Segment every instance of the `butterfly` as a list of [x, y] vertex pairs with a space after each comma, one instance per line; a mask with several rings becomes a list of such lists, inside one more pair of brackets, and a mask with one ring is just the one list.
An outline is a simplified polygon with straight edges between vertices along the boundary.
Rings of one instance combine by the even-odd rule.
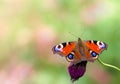
[[105, 42], [94, 40], [81, 40], [81, 38], [78, 38], [78, 41], [63, 42], [63, 43], [56, 45], [52, 48], [53, 53], [55, 54], [59, 54], [60, 56], [65, 57], [68, 62], [70, 62], [70, 65], [68, 67], [68, 71], [70, 75], [72, 82], [73, 82], [77, 80], [84, 75], [84, 74], [86, 70], [87, 61], [88, 62], [93, 62], [99, 57], [99, 53], [100, 54], [105, 50], [107, 49], [107, 44]]

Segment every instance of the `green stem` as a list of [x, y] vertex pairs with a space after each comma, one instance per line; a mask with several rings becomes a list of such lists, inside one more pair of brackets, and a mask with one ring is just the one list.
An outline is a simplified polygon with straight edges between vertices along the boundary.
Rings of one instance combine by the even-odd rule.
[[112, 65], [102, 62], [99, 58], [97, 59], [99, 63], [103, 64], [103, 65], [117, 70], [120, 71], [120, 68], [117, 67], [113, 65]]

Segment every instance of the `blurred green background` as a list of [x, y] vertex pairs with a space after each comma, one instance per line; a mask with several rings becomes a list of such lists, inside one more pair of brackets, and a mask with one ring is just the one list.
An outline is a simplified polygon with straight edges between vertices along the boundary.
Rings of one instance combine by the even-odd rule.
[[[107, 63], [120, 67], [120, 10], [120, 0], [0, 0], [0, 84], [70, 84], [70, 78], [67, 72], [67, 66], [70, 64], [64, 60], [65, 59], [60, 57], [53, 54], [51, 50], [53, 46], [62, 42], [73, 41], [77, 41], [77, 36], [85, 40], [92, 39], [104, 41], [108, 44], [108, 49], [101, 54], [100, 57], [101, 60]], [[87, 70], [84, 76], [74, 83], [76, 84], [116, 84], [120, 83], [120, 72], [107, 67], [101, 66], [96, 60], [93, 64], [89, 62], [87, 66]]]

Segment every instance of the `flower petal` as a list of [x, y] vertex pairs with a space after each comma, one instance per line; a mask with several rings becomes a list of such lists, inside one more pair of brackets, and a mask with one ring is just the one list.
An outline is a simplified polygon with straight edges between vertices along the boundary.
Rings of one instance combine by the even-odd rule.
[[87, 61], [82, 61], [76, 64], [70, 64], [69, 68], [68, 66], [68, 71], [71, 77], [72, 82], [73, 82], [77, 80], [84, 75], [85, 71], [86, 71], [86, 67]]

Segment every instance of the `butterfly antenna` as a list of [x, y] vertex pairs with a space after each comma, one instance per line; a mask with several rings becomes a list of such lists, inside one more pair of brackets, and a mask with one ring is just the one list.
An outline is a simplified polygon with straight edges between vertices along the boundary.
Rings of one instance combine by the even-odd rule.
[[81, 34], [81, 37], [83, 37], [86, 31], [85, 28], [84, 28]]
[[78, 36], [70, 32], [68, 33], [74, 36], [74, 37], [79, 38]]
[[70, 32], [68, 33], [70, 34], [77, 38], [81, 37], [79, 38], [83, 37], [86, 31], [84, 27], [84, 29], [82, 31], [80, 36], [74, 34]]

